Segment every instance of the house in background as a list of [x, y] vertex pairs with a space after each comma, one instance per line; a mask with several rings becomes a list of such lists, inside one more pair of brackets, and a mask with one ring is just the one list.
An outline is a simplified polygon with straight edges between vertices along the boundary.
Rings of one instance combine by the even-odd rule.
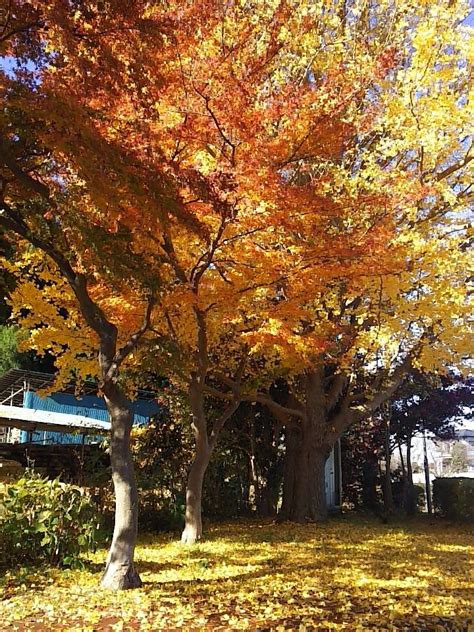
[[[97, 394], [97, 385], [93, 383], [84, 383], [80, 397], [75, 394], [75, 384], [71, 383], [64, 386], [61, 390], [45, 397], [39, 396], [38, 391], [49, 388], [54, 384], [54, 376], [49, 374], [16, 369], [12, 369], [0, 377], [0, 427], [2, 431], [0, 441], [8, 443], [53, 444], [67, 444], [96, 443], [101, 440], [101, 435], [110, 431], [109, 417], [104, 399]], [[132, 403], [135, 424], [142, 425], [148, 423], [149, 419], [158, 413], [160, 409], [154, 393], [142, 390], [138, 392], [138, 399]]]
[[457, 429], [454, 440], [444, 441], [438, 441], [434, 442], [436, 447], [432, 449], [432, 455], [434, 462], [434, 470], [438, 476], [465, 473], [471, 473], [474, 477], [474, 429], [465, 428]]
[[[7, 478], [33, 463], [36, 470], [43, 472], [50, 477], [63, 476], [70, 480], [81, 481], [86, 463], [101, 462], [105, 468], [108, 464], [108, 456], [99, 446], [110, 429], [110, 422], [104, 399], [97, 394], [97, 385], [93, 383], [84, 383], [80, 397], [75, 394], [75, 383], [67, 384], [59, 391], [42, 398], [37, 392], [51, 387], [54, 383], [54, 375], [44, 373], [12, 369], [0, 377], [0, 477]], [[137, 400], [132, 404], [135, 424], [146, 424], [160, 409], [153, 392], [139, 391]]]
[[[474, 476], [474, 423], [469, 420], [464, 420], [461, 426], [456, 429], [454, 439], [444, 440], [427, 437], [427, 454], [430, 472], [437, 477], [446, 477], [459, 475]], [[424, 469], [424, 460], [423, 437], [414, 437], [412, 444], [412, 464], [417, 466], [420, 472]], [[423, 475], [419, 474], [420, 482]]]

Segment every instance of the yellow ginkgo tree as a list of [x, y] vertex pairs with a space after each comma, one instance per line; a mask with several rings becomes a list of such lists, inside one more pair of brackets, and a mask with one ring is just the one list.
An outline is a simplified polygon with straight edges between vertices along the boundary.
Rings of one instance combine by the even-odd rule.
[[[471, 264], [469, 219], [472, 200], [472, 104], [471, 91], [472, 41], [469, 28], [461, 25], [467, 7], [461, 3], [423, 3], [415, 5], [402, 3], [389, 9], [385, 2], [365, 11], [366, 20], [372, 13], [372, 29], [359, 29], [364, 15], [352, 10], [334, 18], [337, 31], [345, 34], [340, 47], [347, 53], [360, 45], [360, 36], [365, 37], [368, 49], [385, 41], [395, 62], [387, 76], [375, 82], [365, 107], [373, 114], [364, 134], [357, 136], [331, 168], [332, 176], [326, 187], [335, 196], [339, 190], [406, 190], [407, 185], [417, 195], [400, 197], [399, 211], [386, 220], [395, 222], [384, 256], [357, 279], [336, 283], [314, 298], [312, 319], [296, 330], [282, 319], [269, 322], [269, 346], [260, 345], [261, 354], [274, 354], [287, 383], [286, 393], [274, 410], [287, 424], [287, 457], [293, 468], [284, 487], [283, 517], [299, 520], [324, 520], [327, 515], [323, 467], [335, 442], [352, 422], [365, 418], [393, 394], [411, 368], [440, 372], [452, 367], [468, 371], [467, 358], [472, 329], [469, 281]], [[323, 352], [304, 344], [305, 337], [324, 330], [327, 345]], [[289, 330], [295, 341], [293, 347], [281, 345], [282, 333]], [[347, 221], [353, 224], [361, 220], [352, 214]], [[392, 19], [379, 22], [388, 10]], [[259, 392], [260, 402], [269, 397]]]

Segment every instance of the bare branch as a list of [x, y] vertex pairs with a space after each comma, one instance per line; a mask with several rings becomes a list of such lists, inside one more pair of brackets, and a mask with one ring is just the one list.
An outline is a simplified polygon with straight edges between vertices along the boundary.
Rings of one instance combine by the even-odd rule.
[[206, 109], [213, 121], [220, 135], [223, 140], [231, 149], [231, 156], [229, 160], [233, 166], [235, 163], [236, 143], [232, 142], [223, 129], [215, 114], [211, 108], [209, 104], [210, 98], [202, 93], [195, 87], [194, 88], [199, 96], [204, 99]]
[[304, 411], [296, 408], [292, 408], [281, 405], [276, 402], [270, 397], [257, 392], [243, 397], [242, 398], [243, 401], [254, 401], [268, 407], [270, 411], [278, 415], [283, 415], [291, 417], [296, 417], [300, 419], [304, 419], [305, 417]]

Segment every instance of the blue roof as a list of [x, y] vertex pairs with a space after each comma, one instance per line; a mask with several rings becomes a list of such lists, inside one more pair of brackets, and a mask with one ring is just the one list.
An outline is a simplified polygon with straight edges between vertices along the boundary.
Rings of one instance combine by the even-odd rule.
[[[91, 395], [86, 395], [77, 399], [73, 394], [63, 393], [55, 393], [43, 398], [38, 395], [35, 392], [29, 391], [25, 393], [23, 404], [25, 408], [77, 415], [88, 417], [104, 421], [108, 421], [109, 417], [106, 405], [103, 398]], [[156, 401], [150, 400], [138, 400], [131, 403], [134, 416], [134, 423], [139, 424], [147, 423], [150, 417], [151, 417], [159, 412], [159, 406]]]
[[[93, 395], [88, 395], [78, 398], [68, 393], [55, 393], [43, 398], [32, 391], [27, 391], [24, 395], [23, 407], [30, 409], [39, 410], [82, 416], [103, 421], [109, 421], [109, 416], [104, 399]], [[134, 416], [134, 424], [141, 425], [148, 423], [149, 419], [158, 413], [160, 408], [156, 400], [137, 400], [131, 403]], [[80, 443], [82, 439], [81, 435], [69, 433], [47, 432], [34, 432], [32, 440], [50, 443]], [[28, 431], [21, 431], [21, 442], [28, 442]], [[94, 437], [95, 441], [101, 440], [99, 437]]]

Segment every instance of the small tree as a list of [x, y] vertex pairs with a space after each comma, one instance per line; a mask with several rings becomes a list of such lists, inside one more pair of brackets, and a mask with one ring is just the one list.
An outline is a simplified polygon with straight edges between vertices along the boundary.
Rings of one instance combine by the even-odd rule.
[[449, 469], [451, 473], [455, 474], [467, 471], [469, 464], [468, 458], [467, 447], [465, 443], [457, 441], [452, 444], [450, 452], [451, 458]]
[[404, 479], [403, 504], [406, 511], [410, 516], [416, 509], [413, 481], [413, 473], [411, 453], [412, 441], [415, 436], [423, 436], [426, 432], [440, 439], [449, 439], [454, 437], [456, 418], [462, 414], [466, 406], [472, 405], [473, 401], [472, 380], [462, 381], [454, 375], [446, 376], [440, 378], [434, 375], [425, 375], [419, 372], [414, 372], [409, 377], [391, 405], [391, 427], [395, 444], [406, 444], [406, 453]]
[[0, 375], [12, 368], [18, 368], [20, 364], [20, 354], [18, 350], [18, 330], [12, 326], [0, 325]]

